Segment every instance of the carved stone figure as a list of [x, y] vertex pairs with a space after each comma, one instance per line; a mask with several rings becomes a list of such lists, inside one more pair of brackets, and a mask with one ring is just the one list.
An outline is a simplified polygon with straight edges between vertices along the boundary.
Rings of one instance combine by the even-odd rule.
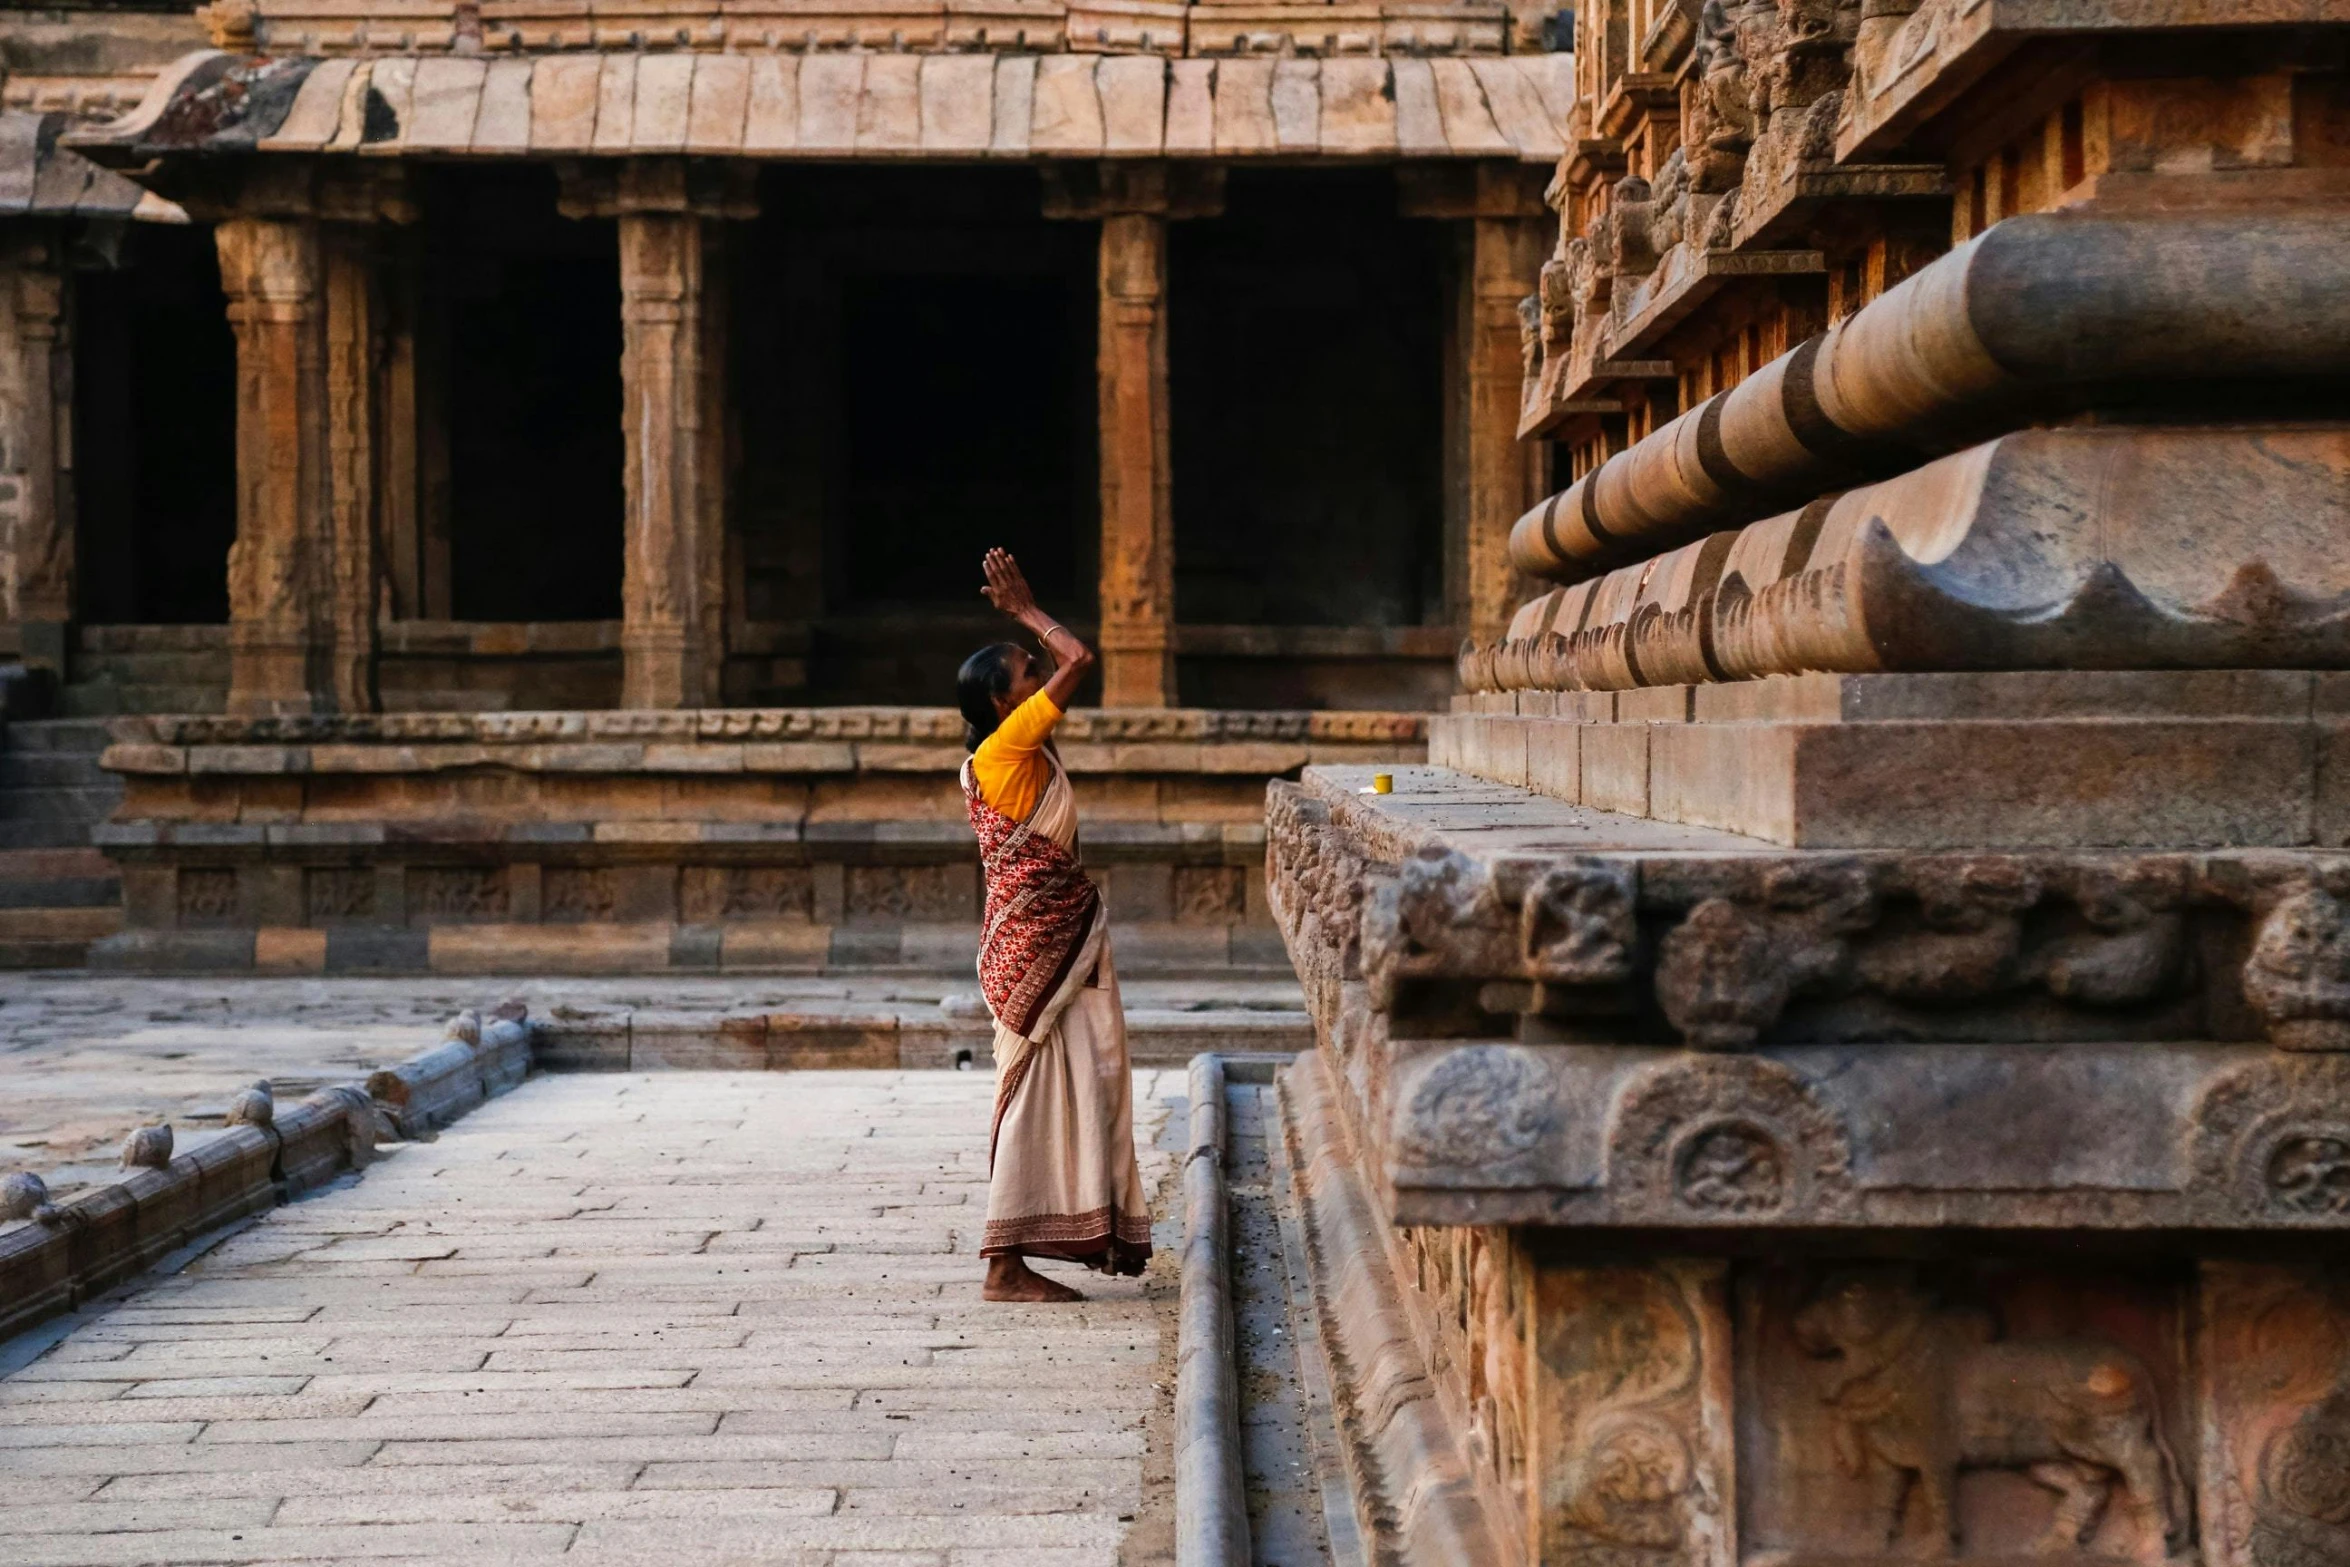
[[2311, 1050], [2350, 1049], [2350, 923], [2338, 898], [2313, 887], [2280, 900], [2261, 923], [2242, 976], [2245, 997], [2266, 1022], [2271, 1039], [2283, 1048]]
[[1658, 250], [1651, 238], [1650, 221], [1653, 205], [1653, 192], [1649, 180], [1629, 175], [1614, 185], [1607, 210], [1596, 220], [1593, 233], [1602, 269], [1613, 275], [1642, 277], [1656, 269]]
[[2069, 1552], [2088, 1544], [2117, 1498], [2146, 1512], [2168, 1549], [2183, 1543], [2188, 1519], [2185, 1489], [2165, 1434], [2154, 1384], [2145, 1366], [2119, 1346], [2092, 1340], [1999, 1341], [1979, 1314], [1942, 1307], [1896, 1268], [1855, 1268], [1831, 1276], [1794, 1318], [1794, 1335], [1805, 1352], [1828, 1363], [1818, 1396], [1828, 1412], [1836, 1461], [1849, 1476], [1875, 1476], [1888, 1545], [1914, 1544], [1937, 1555], [1950, 1555], [1960, 1543], [1954, 1503], [1958, 1473], [1965, 1468], [2018, 1470], [2058, 1497], [2041, 1552]]
[[1741, 50], [1741, 17], [1748, 6], [1732, 4], [1732, 0], [1707, 0], [1700, 12], [1694, 51], [1703, 91], [1692, 100], [1691, 144], [1697, 149], [1696, 189], [1717, 193], [1735, 188], [1741, 175], [1744, 149], [1753, 141], [1756, 124], [1750, 93], [1747, 61]]

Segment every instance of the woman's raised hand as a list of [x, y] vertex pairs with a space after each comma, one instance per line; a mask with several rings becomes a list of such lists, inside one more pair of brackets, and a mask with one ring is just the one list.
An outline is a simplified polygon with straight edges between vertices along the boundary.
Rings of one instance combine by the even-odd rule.
[[1013, 556], [1003, 548], [992, 548], [983, 556], [984, 596], [999, 610], [1015, 619], [1024, 619], [1037, 611], [1035, 598]]

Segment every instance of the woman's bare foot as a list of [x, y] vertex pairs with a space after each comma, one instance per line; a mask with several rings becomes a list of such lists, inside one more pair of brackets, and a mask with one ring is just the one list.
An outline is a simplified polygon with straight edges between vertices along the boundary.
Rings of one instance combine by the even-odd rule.
[[1085, 1298], [1080, 1292], [1034, 1272], [1020, 1256], [989, 1257], [982, 1299], [993, 1302], [1038, 1303], [1068, 1303], [1081, 1301]]

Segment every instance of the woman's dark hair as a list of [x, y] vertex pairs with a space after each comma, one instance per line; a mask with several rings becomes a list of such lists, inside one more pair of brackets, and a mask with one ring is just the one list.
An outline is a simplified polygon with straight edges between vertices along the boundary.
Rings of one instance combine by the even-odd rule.
[[966, 749], [973, 752], [1001, 723], [993, 699], [1010, 693], [1012, 674], [1009, 656], [1016, 650], [1012, 643], [997, 643], [986, 646], [969, 656], [959, 668], [957, 679], [957, 704], [966, 724]]

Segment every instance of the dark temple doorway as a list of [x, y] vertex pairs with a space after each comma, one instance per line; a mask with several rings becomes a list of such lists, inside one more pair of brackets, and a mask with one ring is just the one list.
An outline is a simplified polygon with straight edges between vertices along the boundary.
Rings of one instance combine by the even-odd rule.
[[220, 624], [228, 619], [227, 557], [235, 532], [235, 344], [228, 325], [212, 231], [208, 226], [139, 223], [128, 228], [115, 266], [79, 272], [73, 277], [73, 475], [80, 619], [96, 624]]
[[621, 314], [615, 222], [561, 217], [551, 169], [437, 170], [424, 191], [418, 341], [420, 544], [429, 557], [445, 538], [446, 612], [422, 617], [489, 622], [611, 620], [621, 616], [624, 495], [621, 417]]
[[735, 385], [740, 407], [739, 584], [744, 617], [728, 679], [730, 700], [947, 704], [960, 658], [1006, 628], [978, 597], [978, 556], [992, 542], [1017, 553], [1042, 599], [1069, 620], [1091, 622], [1097, 571], [1094, 224], [1045, 220], [1039, 177], [1029, 169], [883, 169], [768, 170], [735, 267]]
[[1169, 245], [1169, 339], [1179, 696], [1187, 704], [1234, 707], [1392, 705], [1410, 660], [1382, 661], [1414, 644], [1398, 632], [1443, 621], [1445, 225], [1402, 219], [1392, 170], [1232, 170], [1222, 216], [1172, 224]]

